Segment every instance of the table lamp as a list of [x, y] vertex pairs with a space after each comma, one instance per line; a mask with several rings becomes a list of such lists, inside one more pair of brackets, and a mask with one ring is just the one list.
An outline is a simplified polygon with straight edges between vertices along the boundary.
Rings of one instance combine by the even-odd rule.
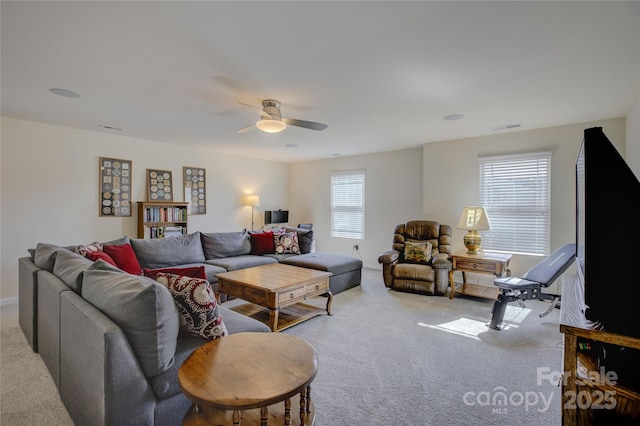
[[487, 230], [491, 229], [491, 227], [487, 213], [484, 207], [474, 206], [464, 207], [457, 226], [458, 229], [465, 229], [469, 231], [464, 237], [464, 243], [467, 249], [467, 254], [478, 255], [482, 242], [482, 238], [478, 231]]

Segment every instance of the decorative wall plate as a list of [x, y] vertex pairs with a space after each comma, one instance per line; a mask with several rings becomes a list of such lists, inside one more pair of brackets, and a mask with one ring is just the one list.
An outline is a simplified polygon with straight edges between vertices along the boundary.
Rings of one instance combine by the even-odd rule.
[[129, 208], [123, 209], [114, 201], [123, 198], [130, 199], [130, 176], [132, 169], [132, 162], [128, 160], [99, 157], [99, 216], [130, 216], [131, 212]]
[[189, 167], [184, 166], [183, 171], [184, 197], [184, 202], [189, 203], [187, 210], [189, 215], [206, 214], [206, 172], [205, 168]]
[[173, 201], [172, 178], [172, 172], [170, 171], [151, 169], [147, 169], [147, 178], [148, 200], [151, 201], [161, 200], [166, 201]]

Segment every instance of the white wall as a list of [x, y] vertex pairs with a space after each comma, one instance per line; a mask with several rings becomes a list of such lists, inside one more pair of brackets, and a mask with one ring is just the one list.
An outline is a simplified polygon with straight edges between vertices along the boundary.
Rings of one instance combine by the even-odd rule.
[[[289, 165], [289, 205], [291, 222], [312, 222], [317, 236], [317, 250], [353, 256], [352, 245], [358, 243], [365, 266], [377, 268], [377, 257], [380, 252], [390, 249], [393, 228], [396, 224], [415, 219], [432, 219], [454, 227], [453, 238], [454, 250], [464, 250], [462, 240], [465, 231], [455, 229], [461, 210], [464, 206], [478, 203], [479, 176], [477, 156], [497, 155], [541, 151], [552, 151], [552, 178], [551, 249], [575, 240], [575, 161], [585, 128], [600, 126], [621, 153], [625, 152], [625, 118], [607, 120], [536, 130], [497, 134], [491, 136], [445, 141], [423, 145], [422, 149], [415, 149], [300, 163]], [[330, 172], [366, 169], [366, 228], [364, 241], [330, 237]], [[541, 259], [533, 256], [514, 256], [510, 265], [513, 275], [522, 274]], [[476, 282], [492, 285], [492, 278], [488, 276], [471, 276]]]
[[39, 241], [67, 245], [109, 240], [126, 235], [137, 238], [137, 204], [130, 217], [99, 217], [98, 212], [98, 165], [100, 156], [131, 160], [133, 167], [132, 201], [146, 200], [146, 168], [154, 168], [173, 171], [175, 201], [182, 201], [182, 166], [206, 167], [207, 187], [207, 214], [189, 216], [189, 232], [237, 231], [251, 226], [251, 209], [241, 205], [241, 194], [252, 193], [260, 195], [262, 205], [256, 208], [256, 228], [263, 224], [263, 210], [288, 205], [286, 164], [232, 156], [214, 151], [112, 135], [2, 117], [1, 126], [1, 256], [0, 299], [6, 301], [18, 296], [17, 258], [27, 256], [27, 249], [33, 248]]
[[[380, 253], [391, 248], [394, 226], [408, 220], [425, 218], [422, 212], [422, 148], [411, 149], [374, 154], [298, 163], [289, 165], [289, 206], [291, 223], [308, 222], [312, 223], [316, 239], [316, 250], [320, 252], [328, 252], [350, 256], [358, 256], [351, 248], [357, 243], [365, 267], [378, 267], [377, 258]], [[330, 176], [332, 172], [347, 171], [351, 170], [365, 170], [365, 238], [361, 240], [330, 237]]]
[[[551, 174], [551, 251], [564, 244], [575, 241], [575, 161], [583, 136], [584, 129], [592, 127], [603, 127], [604, 132], [620, 152], [624, 154], [625, 138], [625, 118], [615, 119], [535, 130], [506, 133], [483, 137], [447, 141], [425, 144], [423, 148], [425, 169], [424, 174], [424, 197], [426, 214], [454, 227], [453, 238], [454, 250], [464, 250], [463, 237], [466, 231], [455, 229], [462, 208], [467, 205], [476, 205], [479, 201], [479, 182], [478, 157], [544, 151], [552, 151]], [[520, 275], [541, 259], [534, 256], [513, 256], [510, 267], [514, 276]], [[493, 279], [489, 276], [473, 276], [474, 281], [491, 285]], [[439, 203], [428, 203], [427, 200], [439, 200]], [[439, 186], [433, 182], [442, 182]]]
[[[366, 155], [298, 163], [287, 165], [220, 154], [211, 150], [190, 148], [18, 120], [2, 117], [0, 194], [1, 198], [1, 299], [17, 297], [17, 260], [39, 241], [72, 244], [111, 239], [126, 234], [136, 236], [136, 217], [124, 218], [98, 217], [98, 157], [103, 156], [133, 160], [134, 177], [133, 200], [146, 199], [144, 172], [147, 167], [165, 168], [173, 171], [176, 184], [181, 185], [182, 166], [207, 167], [207, 215], [190, 217], [190, 231], [225, 231], [250, 227], [250, 208], [241, 206], [238, 198], [244, 193], [260, 194], [262, 205], [256, 209], [256, 228], [263, 224], [263, 211], [280, 208], [290, 209], [290, 223], [312, 222], [317, 236], [317, 250], [352, 256], [352, 245], [357, 243], [365, 266], [378, 268], [377, 255], [390, 248], [394, 225], [413, 219], [432, 219], [455, 226], [462, 207], [478, 201], [477, 156], [552, 150], [552, 248], [574, 239], [574, 164], [584, 128], [601, 126], [638, 175], [640, 143], [638, 128], [640, 112], [637, 104], [627, 118], [626, 129], [631, 128], [635, 135], [625, 135], [625, 119], [620, 119], [426, 144], [420, 148]], [[366, 172], [366, 226], [364, 241], [330, 237], [330, 176], [331, 172], [362, 169]], [[516, 256], [510, 265], [514, 275], [521, 274], [536, 262], [537, 258]], [[454, 229], [454, 250], [462, 250], [463, 231]]]

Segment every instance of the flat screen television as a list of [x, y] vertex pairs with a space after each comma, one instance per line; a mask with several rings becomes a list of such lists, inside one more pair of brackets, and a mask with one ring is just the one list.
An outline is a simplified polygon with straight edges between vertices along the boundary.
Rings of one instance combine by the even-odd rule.
[[279, 224], [288, 222], [289, 210], [284, 210], [278, 209], [280, 210], [265, 211], [265, 219], [264, 224]]
[[599, 325], [602, 330], [640, 338], [640, 275], [633, 265], [639, 261], [640, 239], [637, 234], [637, 226], [640, 215], [640, 182], [599, 126], [584, 130], [584, 138], [576, 162], [576, 261], [579, 277], [584, 288], [585, 318]]

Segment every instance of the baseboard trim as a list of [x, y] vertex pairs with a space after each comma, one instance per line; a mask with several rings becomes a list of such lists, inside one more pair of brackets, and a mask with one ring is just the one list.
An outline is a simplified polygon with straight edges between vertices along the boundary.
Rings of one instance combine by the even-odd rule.
[[367, 264], [363, 264], [363, 268], [379, 271], [383, 270], [381, 269], [383, 268], [379, 265]]
[[10, 298], [0, 299], [0, 307], [3, 306], [7, 306], [14, 305], [18, 303], [18, 298], [16, 297], [12, 297], [14, 298]]

